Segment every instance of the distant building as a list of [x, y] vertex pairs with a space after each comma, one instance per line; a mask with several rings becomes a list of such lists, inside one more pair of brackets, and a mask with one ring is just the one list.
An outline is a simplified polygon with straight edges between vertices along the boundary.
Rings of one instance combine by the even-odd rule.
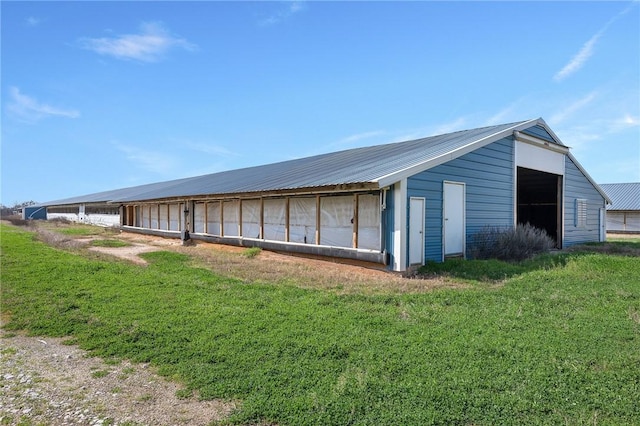
[[607, 232], [630, 233], [640, 233], [640, 182], [628, 183], [604, 184], [600, 185], [610, 199], [612, 203], [607, 206]]
[[46, 207], [40, 206], [25, 206], [21, 208], [21, 215], [23, 219], [32, 220], [43, 219], [47, 219], [47, 211]]
[[385, 264], [392, 270], [401, 271], [429, 260], [441, 261], [450, 256], [466, 256], [472, 251], [473, 236], [486, 226], [509, 228], [519, 223], [528, 223], [546, 230], [560, 248], [605, 239], [605, 208], [608, 198], [543, 120], [536, 119], [462, 131], [403, 142], [347, 150], [271, 164], [92, 194], [45, 203], [49, 218], [60, 217], [90, 223], [116, 223], [127, 231], [270, 249], [363, 260]]

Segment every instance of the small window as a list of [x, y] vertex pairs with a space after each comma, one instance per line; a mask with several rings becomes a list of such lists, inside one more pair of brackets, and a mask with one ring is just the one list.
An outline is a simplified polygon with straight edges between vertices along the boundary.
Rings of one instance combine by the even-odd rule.
[[586, 227], [587, 223], [587, 199], [576, 199], [575, 208], [575, 226], [581, 228]]

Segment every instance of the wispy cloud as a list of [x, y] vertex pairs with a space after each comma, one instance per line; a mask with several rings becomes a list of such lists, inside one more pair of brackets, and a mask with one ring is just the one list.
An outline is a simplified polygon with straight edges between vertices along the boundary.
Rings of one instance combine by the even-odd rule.
[[630, 11], [638, 2], [638, 0], [633, 0], [620, 12], [612, 18], [597, 32], [590, 38], [563, 68], [556, 73], [553, 77], [555, 81], [559, 82], [573, 74], [583, 67], [584, 65], [594, 53], [595, 46], [598, 41], [615, 21]]
[[200, 152], [206, 154], [217, 156], [222, 156], [227, 157], [238, 156], [239, 154], [231, 151], [224, 147], [219, 145], [207, 143], [186, 141], [181, 141], [180, 144], [185, 147], [194, 151]]
[[629, 129], [635, 127], [640, 127], [640, 117], [627, 113], [617, 119], [613, 120], [610, 124], [609, 129], [610, 132], [615, 132], [624, 130]]
[[44, 21], [40, 18], [32, 16], [29, 16], [25, 21], [27, 26], [31, 27], [35, 27], [39, 25]]
[[549, 124], [554, 125], [558, 125], [576, 112], [585, 107], [595, 100], [597, 96], [596, 92], [591, 92], [585, 96], [575, 101], [568, 106], [564, 106], [549, 119]]
[[115, 58], [125, 60], [135, 60], [145, 62], [156, 62], [160, 60], [172, 49], [176, 48], [190, 51], [197, 50], [196, 46], [182, 38], [171, 35], [160, 23], [154, 22], [141, 24], [139, 33], [135, 34], [126, 34], [113, 37], [93, 38], [86, 38], [80, 39], [80, 44], [82, 48], [93, 51], [101, 55], [110, 56]]
[[386, 132], [379, 130], [374, 131], [369, 131], [351, 135], [343, 138], [329, 145], [329, 147], [340, 147], [344, 148], [361, 146], [362, 141], [373, 138], [379, 136], [384, 135]]
[[506, 123], [506, 122], [511, 121], [513, 117], [516, 113], [516, 111], [519, 111], [518, 106], [521, 103], [518, 101], [516, 101], [496, 113], [485, 121], [485, 126], [489, 126]]
[[176, 167], [176, 162], [171, 154], [167, 153], [151, 151], [134, 146], [123, 144], [119, 142], [112, 142], [112, 145], [119, 151], [125, 154], [126, 159], [142, 169], [152, 172], [162, 174], [167, 174], [173, 171]]
[[464, 130], [466, 124], [468, 120], [464, 117], [460, 117], [455, 120], [447, 123], [443, 123], [439, 125], [434, 129], [433, 134], [437, 135], [449, 133], [456, 131]]
[[78, 118], [80, 115], [79, 111], [72, 109], [65, 109], [53, 106], [40, 102], [34, 98], [20, 92], [19, 88], [15, 87], [9, 87], [9, 93], [11, 100], [7, 103], [7, 108], [9, 112], [19, 119], [28, 122], [35, 122], [46, 117], [51, 117]]
[[299, 12], [304, 9], [304, 5], [302, 1], [292, 1], [286, 3], [285, 7], [277, 11], [266, 18], [260, 21], [260, 25], [267, 26], [274, 25], [279, 23], [289, 18], [293, 15]]
[[601, 30], [592, 37], [585, 43], [577, 54], [559, 71], [554, 75], [553, 79], [560, 82], [583, 67], [583, 66], [592, 55], [595, 44], [605, 31]]

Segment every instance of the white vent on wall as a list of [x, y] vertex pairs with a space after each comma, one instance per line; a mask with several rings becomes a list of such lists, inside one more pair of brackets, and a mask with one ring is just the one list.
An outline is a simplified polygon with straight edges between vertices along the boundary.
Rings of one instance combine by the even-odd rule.
[[587, 223], [587, 199], [575, 199], [575, 227], [586, 227]]

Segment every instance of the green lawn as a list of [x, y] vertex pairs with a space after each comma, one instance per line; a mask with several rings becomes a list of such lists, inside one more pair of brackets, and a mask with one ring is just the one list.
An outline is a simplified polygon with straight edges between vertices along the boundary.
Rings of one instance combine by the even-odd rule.
[[2, 226], [2, 312], [10, 318], [7, 330], [26, 330], [35, 335], [71, 336], [73, 341], [96, 356], [150, 362], [206, 399], [219, 398], [241, 400], [241, 407], [228, 421], [236, 425], [270, 421], [281, 425], [414, 425], [437, 424], [484, 425], [509, 424], [640, 424], [640, 258], [605, 254], [567, 254], [536, 267], [502, 274], [509, 277], [500, 287], [473, 280], [473, 273], [466, 276], [472, 288], [403, 295], [339, 295], [329, 291], [307, 290], [281, 284], [253, 284], [233, 280], [192, 266], [187, 256], [171, 252], [147, 253], [148, 266], [98, 260], [51, 248], [33, 239], [32, 234], [12, 227]]

